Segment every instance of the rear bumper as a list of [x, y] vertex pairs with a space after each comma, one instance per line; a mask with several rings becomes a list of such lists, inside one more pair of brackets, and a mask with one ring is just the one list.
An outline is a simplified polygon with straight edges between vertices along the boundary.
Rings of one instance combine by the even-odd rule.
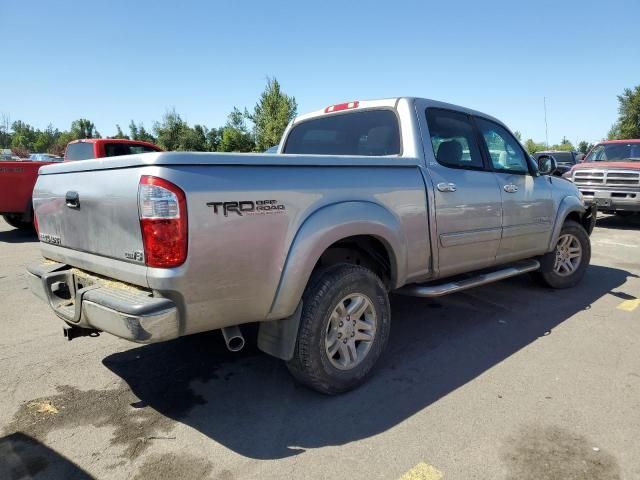
[[150, 291], [120, 282], [112, 281], [72, 268], [65, 264], [54, 262], [47, 262], [28, 267], [27, 280], [32, 292], [50, 305], [56, 315], [69, 325], [103, 331], [128, 340], [140, 343], [153, 343], [172, 339], [179, 336], [179, 319], [177, 306], [171, 300], [161, 297], [154, 297]]

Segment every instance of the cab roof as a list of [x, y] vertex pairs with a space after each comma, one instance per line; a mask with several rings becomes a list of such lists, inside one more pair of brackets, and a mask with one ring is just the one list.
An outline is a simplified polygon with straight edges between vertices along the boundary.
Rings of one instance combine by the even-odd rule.
[[121, 143], [137, 145], [143, 145], [152, 147], [159, 148], [158, 146], [152, 143], [144, 141], [136, 140], [125, 139], [115, 138], [92, 138], [90, 139], [80, 139], [69, 142], [69, 144], [82, 143], [91, 143], [95, 144], [104, 143]]
[[363, 100], [355, 100], [329, 105], [325, 108], [297, 116], [291, 123], [294, 124], [313, 118], [342, 113], [352, 110], [359, 110], [375, 108], [398, 108], [398, 103], [404, 101], [412, 105], [418, 101], [425, 102], [427, 107], [447, 109], [463, 112], [472, 115], [484, 117], [504, 125], [500, 120], [485, 113], [462, 106], [421, 97], [400, 96], [381, 99]]
[[620, 140], [604, 140], [596, 143], [596, 145], [606, 144], [610, 144], [631, 143], [640, 143], [640, 139], [622, 139]]

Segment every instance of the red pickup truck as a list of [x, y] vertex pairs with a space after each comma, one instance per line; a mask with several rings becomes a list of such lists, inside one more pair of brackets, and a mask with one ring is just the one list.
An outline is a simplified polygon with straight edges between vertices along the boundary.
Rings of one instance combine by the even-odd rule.
[[587, 204], [596, 204], [599, 211], [606, 213], [614, 213], [624, 216], [640, 212], [640, 139], [602, 141], [596, 144], [586, 156], [583, 163], [574, 166], [564, 177], [574, 182], [581, 192]]
[[[52, 162], [26, 161], [0, 161], [0, 213], [6, 222], [15, 228], [26, 229], [32, 228], [33, 218], [31, 200], [33, 189], [37, 179], [39, 168]], [[162, 151], [160, 147], [148, 142], [124, 139], [85, 139], [71, 142], [66, 147], [64, 161], [73, 161], [142, 153]]]

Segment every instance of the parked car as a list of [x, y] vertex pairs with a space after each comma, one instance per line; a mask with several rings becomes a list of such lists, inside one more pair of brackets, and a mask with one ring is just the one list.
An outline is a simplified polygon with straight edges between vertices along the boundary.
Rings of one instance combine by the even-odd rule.
[[570, 170], [575, 165], [581, 162], [584, 157], [580, 152], [572, 151], [567, 151], [549, 150], [534, 153], [533, 155], [536, 160], [541, 156], [545, 155], [548, 156], [550, 155], [554, 157], [557, 163], [557, 168], [553, 175], [561, 176]]
[[602, 141], [596, 144], [587, 155], [583, 163], [575, 166], [564, 176], [576, 184], [588, 205], [597, 205], [598, 209], [606, 213], [616, 213], [622, 215], [628, 215], [634, 212], [640, 212], [640, 139]]
[[259, 321], [258, 347], [285, 362], [296, 380], [329, 395], [354, 388], [367, 377], [386, 345], [390, 329], [389, 292], [432, 298], [531, 271], [550, 288], [565, 288], [578, 284], [590, 262], [590, 236], [595, 220], [594, 212], [586, 210], [574, 185], [548, 177], [555, 168], [553, 158], [542, 156], [537, 166], [505, 125], [484, 113], [419, 97], [341, 103], [294, 119], [283, 134], [282, 155], [171, 152], [148, 157], [133, 155], [106, 162], [67, 163], [43, 168], [34, 191], [34, 206], [40, 229], [41, 251], [46, 261], [28, 268], [28, 280], [34, 293], [46, 301], [64, 322], [67, 339], [102, 331], [139, 343], [157, 342], [220, 328], [230, 350], [238, 350], [245, 344], [239, 325]]
[[63, 157], [58, 156], [56, 155], [45, 153], [34, 153], [36, 154], [31, 154], [28, 158], [29, 161], [48, 162], [60, 162], [64, 160]]
[[20, 157], [16, 155], [14, 155], [11, 149], [0, 149], [0, 161], [20, 161]]
[[43, 165], [60, 162], [64, 160], [68, 161], [107, 157], [162, 150], [158, 147], [146, 142], [116, 139], [88, 139], [74, 141], [68, 144], [64, 159], [51, 154], [34, 154], [26, 161], [3, 162], [0, 166], [0, 213], [6, 222], [15, 228], [24, 229], [31, 229], [33, 220], [32, 207], [32, 194], [39, 170]]

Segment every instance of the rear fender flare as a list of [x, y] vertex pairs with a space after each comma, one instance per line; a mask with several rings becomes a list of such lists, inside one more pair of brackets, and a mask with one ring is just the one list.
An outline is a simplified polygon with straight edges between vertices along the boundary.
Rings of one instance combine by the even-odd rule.
[[315, 211], [304, 221], [295, 236], [288, 253], [278, 287], [267, 320], [276, 320], [291, 316], [295, 311], [316, 263], [329, 246], [340, 240], [357, 235], [368, 235], [380, 240], [386, 249], [390, 260], [391, 274], [391, 288], [397, 288], [405, 283], [407, 272], [407, 243], [399, 220], [385, 208], [376, 203], [364, 201], [334, 203]]

